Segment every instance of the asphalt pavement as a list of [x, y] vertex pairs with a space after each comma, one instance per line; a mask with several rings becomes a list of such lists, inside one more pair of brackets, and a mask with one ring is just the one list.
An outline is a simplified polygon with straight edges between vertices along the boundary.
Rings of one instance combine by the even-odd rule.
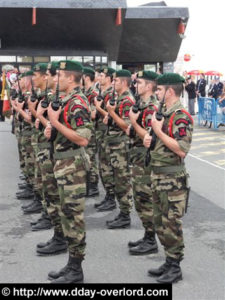
[[[183, 217], [185, 246], [185, 258], [182, 262], [183, 280], [173, 285], [173, 300], [225, 300], [225, 190], [225, 164], [224, 151], [219, 152], [214, 160], [210, 155], [204, 156], [203, 152], [209, 152], [209, 144], [217, 143], [217, 148], [210, 152], [217, 151], [224, 145], [224, 130], [216, 132], [211, 129], [196, 127], [193, 143], [193, 147], [185, 162], [190, 175], [191, 190], [188, 213]], [[19, 178], [20, 174], [16, 138], [11, 134], [10, 121], [0, 122], [0, 283], [48, 283], [47, 275], [50, 270], [58, 270], [66, 264], [68, 254], [62, 254], [55, 256], [40, 257], [35, 254], [36, 243], [47, 241], [52, 235], [52, 230], [31, 232], [30, 222], [37, 219], [40, 215], [24, 215], [20, 207], [28, 201], [18, 201], [15, 196], [18, 189]], [[87, 247], [85, 260], [83, 266], [85, 277], [85, 283], [155, 283], [155, 279], [147, 276], [147, 270], [151, 267], [157, 267], [164, 262], [164, 251], [159, 243], [159, 253], [145, 256], [129, 256], [127, 244], [129, 240], [135, 240], [143, 237], [143, 229], [135, 211], [132, 212], [132, 224], [129, 229], [113, 230], [108, 230], [105, 225], [105, 221], [112, 218], [119, 213], [117, 209], [110, 213], [96, 212], [93, 204], [105, 196], [103, 189], [100, 185], [101, 196], [94, 198], [87, 198], [85, 214], [87, 231]], [[199, 137], [215, 137], [215, 139], [203, 140], [198, 140]], [[201, 145], [204, 145], [199, 148], [193, 148]]]

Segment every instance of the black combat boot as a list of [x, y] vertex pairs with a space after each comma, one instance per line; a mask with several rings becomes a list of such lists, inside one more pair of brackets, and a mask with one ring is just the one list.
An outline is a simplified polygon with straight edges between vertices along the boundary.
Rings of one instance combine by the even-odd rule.
[[146, 235], [146, 230], [145, 233], [144, 237], [136, 241], [130, 241], [128, 242], [128, 246], [129, 248], [138, 246], [139, 244], [143, 242]]
[[94, 183], [90, 182], [86, 184], [88, 185], [87, 189], [87, 193], [86, 196], [88, 197], [92, 197], [100, 195], [99, 194], [98, 183]]
[[53, 238], [50, 243], [43, 247], [39, 247], [36, 249], [37, 255], [43, 256], [50, 255], [54, 255], [66, 252], [67, 250], [67, 242], [65, 238], [61, 235], [55, 234]]
[[120, 214], [116, 217], [114, 221], [110, 222], [110, 220], [107, 224], [108, 229], [119, 229], [126, 228], [130, 226], [131, 221], [129, 213], [126, 213], [120, 212]]
[[115, 196], [116, 195], [110, 194], [105, 195], [107, 196], [106, 200], [102, 205], [97, 207], [97, 211], [101, 212], [106, 211], [110, 211], [116, 209], [116, 205]]
[[57, 236], [61, 235], [59, 236], [63, 237], [63, 233], [60, 233], [60, 234], [56, 232], [54, 232], [54, 234], [51, 239], [46, 242], [44, 242], [38, 243], [36, 247], [39, 248], [43, 248], [47, 246], [53, 242], [53, 238], [54, 240]]
[[32, 227], [32, 231], [37, 231], [51, 229], [52, 227], [52, 225], [50, 217], [46, 214], [44, 214], [46, 215], [42, 218], [35, 224], [30, 227]]
[[155, 237], [155, 233], [153, 232], [146, 232], [142, 242], [137, 245], [136, 247], [132, 247], [130, 248], [129, 253], [132, 255], [145, 255], [149, 254], [156, 253], [158, 252], [158, 248], [157, 243]]
[[22, 206], [24, 213], [25, 214], [40, 213], [42, 210], [43, 209], [41, 201], [42, 200], [40, 195], [39, 194], [35, 192], [34, 197], [34, 198], [33, 202], [24, 208]]
[[97, 203], [94, 204], [94, 207], [97, 208], [99, 207], [106, 202], [108, 197], [108, 193], [106, 193], [105, 197], [101, 202]]
[[51, 283], [58, 284], [62, 284], [79, 283], [83, 283], [84, 276], [83, 275], [83, 270], [81, 265], [82, 259], [74, 257], [70, 257], [68, 262], [67, 266], [60, 270], [63, 275], [62, 275], [56, 279], [51, 281]]
[[41, 221], [41, 220], [46, 218], [47, 214], [45, 211], [43, 211], [40, 218], [39, 218], [35, 221], [31, 221], [30, 224], [31, 226], [35, 225]]
[[34, 194], [32, 190], [29, 188], [30, 189], [26, 189], [23, 191], [16, 193], [16, 196], [18, 200], [30, 199], [33, 198]]
[[160, 276], [169, 269], [170, 265], [170, 261], [168, 257], [166, 258], [166, 262], [158, 268], [154, 269], [149, 269], [148, 271], [148, 275], [151, 276]]
[[[28, 190], [26, 189], [32, 190], [32, 188], [33, 188], [31, 184], [26, 183], [22, 184], [19, 183], [18, 186], [19, 190]], [[21, 193], [21, 192], [22, 191], [18, 192]]]
[[41, 213], [43, 208], [41, 202], [37, 201], [33, 201], [31, 205], [30, 205], [26, 208], [23, 209], [24, 214], [30, 214], [37, 213]]
[[167, 259], [169, 263], [169, 267], [168, 267], [167, 271], [164, 272], [161, 276], [156, 279], [158, 283], [175, 283], [181, 280], [182, 280], [182, 272], [180, 266], [180, 260], [169, 257]]

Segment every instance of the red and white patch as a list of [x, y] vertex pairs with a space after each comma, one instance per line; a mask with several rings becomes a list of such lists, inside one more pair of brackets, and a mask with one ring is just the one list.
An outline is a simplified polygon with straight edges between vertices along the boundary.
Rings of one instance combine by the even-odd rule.
[[182, 137], [186, 136], [187, 135], [186, 131], [186, 127], [181, 127], [177, 129], [179, 130], [179, 136]]
[[76, 121], [76, 126], [79, 127], [84, 125], [84, 122], [82, 117], [78, 117], [74, 120]]

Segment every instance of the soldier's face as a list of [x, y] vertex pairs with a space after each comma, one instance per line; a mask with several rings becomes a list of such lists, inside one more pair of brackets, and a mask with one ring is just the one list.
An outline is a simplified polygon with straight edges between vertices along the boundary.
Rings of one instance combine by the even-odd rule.
[[161, 101], [162, 101], [162, 100], [165, 95], [166, 90], [164, 86], [161, 86], [159, 85], [158, 84], [157, 89], [155, 93], [157, 97], [158, 100]]
[[136, 82], [135, 86], [138, 91], [138, 93], [141, 97], [142, 96], [148, 91], [146, 81], [143, 79], [137, 79]]
[[106, 75], [104, 73], [100, 73], [99, 78], [99, 82], [103, 87], [105, 85], [106, 81]]
[[24, 77], [20, 79], [20, 85], [21, 89], [25, 89], [26, 87], [25, 82], [25, 78], [27, 77]]
[[54, 79], [54, 75], [53, 77], [50, 72], [48, 71], [50, 70], [47, 70], [46, 75], [46, 79], [48, 83], [48, 88], [50, 89], [54, 89], [55, 85]]
[[122, 80], [120, 78], [116, 77], [114, 80], [115, 88], [116, 92], [120, 92], [122, 89]]
[[67, 77], [65, 76], [65, 72], [61, 70], [57, 72], [59, 73], [54, 77], [54, 81], [57, 85], [59, 79], [59, 91], [65, 92], [68, 88], [69, 83], [68, 80], [69, 82], [69, 77]]
[[34, 86], [34, 87], [38, 88], [42, 87], [43, 84], [46, 80], [46, 75], [44, 75], [39, 72], [34, 72], [34, 76], [33, 74], [32, 78]]

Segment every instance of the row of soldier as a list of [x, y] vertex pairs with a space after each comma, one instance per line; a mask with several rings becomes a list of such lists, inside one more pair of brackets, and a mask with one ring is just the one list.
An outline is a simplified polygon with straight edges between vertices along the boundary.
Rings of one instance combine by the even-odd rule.
[[[13, 124], [18, 143], [20, 166], [25, 178], [25, 184], [18, 184], [22, 192], [17, 193], [17, 199], [34, 199], [31, 203], [22, 207], [25, 214], [42, 212], [41, 218], [31, 224], [34, 231], [53, 227], [54, 235], [49, 241], [38, 244], [36, 250], [38, 255], [52, 255], [69, 250], [68, 264], [57, 272], [49, 272], [48, 277], [52, 283], [70, 283], [83, 282], [82, 261], [85, 255], [85, 223], [84, 216], [85, 198], [99, 195], [98, 182], [100, 176], [106, 194], [101, 202], [94, 205], [98, 212], [114, 210], [118, 204], [120, 212], [114, 219], [106, 222], [107, 229], [121, 229], [129, 227], [131, 223], [130, 215], [134, 201], [135, 207], [144, 227], [144, 237], [136, 241], [127, 243], [131, 255], [144, 255], [158, 252], [156, 233], [165, 250], [166, 262], [157, 269], [149, 269], [148, 275], [157, 277], [157, 281], [161, 283], [176, 282], [182, 279], [180, 264], [184, 248], [181, 217], [183, 216], [187, 203], [189, 190], [187, 180], [188, 175], [185, 168], [184, 159], [190, 148], [193, 125], [192, 117], [183, 109], [179, 99], [183, 89], [184, 79], [177, 74], [169, 73], [158, 76], [155, 72], [141, 71], [137, 74], [135, 98], [130, 90], [131, 74], [128, 70], [115, 70], [109, 67], [105, 67], [97, 73], [91, 68], [82, 66], [78, 61], [60, 61], [47, 64], [39, 63], [31, 70], [20, 75], [16, 86], [11, 91], [11, 102], [14, 113]], [[95, 88], [98, 81], [99, 89]]]

